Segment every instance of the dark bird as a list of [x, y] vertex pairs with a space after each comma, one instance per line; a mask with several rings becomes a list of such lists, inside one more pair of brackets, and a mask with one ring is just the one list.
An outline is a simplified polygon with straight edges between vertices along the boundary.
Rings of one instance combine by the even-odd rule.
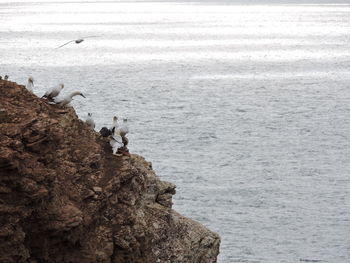
[[81, 43], [87, 38], [99, 37], [97, 36], [88, 36], [74, 40], [71, 40], [64, 44], [56, 48], [57, 49], [62, 47], [70, 43], [75, 42], [76, 44], [80, 44]]
[[6, 74], [4, 77], [4, 80], [8, 80], [9, 78], [8, 74], [7, 76]]
[[102, 137], [107, 137], [111, 135], [112, 135], [112, 134], [111, 130], [106, 127], [104, 127], [98, 132], [100, 133]]

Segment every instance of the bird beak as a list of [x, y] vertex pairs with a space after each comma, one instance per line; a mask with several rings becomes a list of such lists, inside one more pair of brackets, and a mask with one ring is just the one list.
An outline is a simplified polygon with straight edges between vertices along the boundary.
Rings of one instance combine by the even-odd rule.
[[79, 94], [83, 97], [86, 98], [83, 94]]

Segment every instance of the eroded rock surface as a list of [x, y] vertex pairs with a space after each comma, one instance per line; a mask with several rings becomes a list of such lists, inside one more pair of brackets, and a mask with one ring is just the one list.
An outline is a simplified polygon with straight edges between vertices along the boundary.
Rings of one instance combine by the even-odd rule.
[[61, 108], [55, 105], [50, 105], [27, 91], [24, 87], [11, 82], [0, 80], [0, 87], [0, 262], [115, 262], [144, 262], [149, 263], [158, 262], [205, 263], [216, 262], [220, 240], [219, 236], [198, 223], [182, 216], [172, 210], [172, 196], [175, 192], [175, 184], [162, 181], [156, 176], [150, 164], [138, 155], [124, 155], [119, 157], [112, 154], [108, 141], [89, 128], [83, 121], [79, 120], [72, 108]]

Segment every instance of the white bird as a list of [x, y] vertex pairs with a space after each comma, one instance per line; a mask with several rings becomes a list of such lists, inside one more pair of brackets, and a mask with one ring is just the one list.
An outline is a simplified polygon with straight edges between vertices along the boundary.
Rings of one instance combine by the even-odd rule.
[[53, 98], [58, 96], [63, 88], [64, 88], [64, 84], [62, 83], [58, 84], [60, 85], [50, 88], [42, 97], [42, 98], [46, 98], [50, 100], [54, 99]]
[[64, 106], [70, 103], [73, 99], [73, 97], [79, 95], [85, 98], [86, 98], [81, 92], [77, 91], [74, 92], [61, 98], [55, 97], [54, 100], [55, 103], [61, 105], [59, 106]]
[[112, 139], [110, 140], [110, 144], [112, 148], [113, 154], [117, 154], [116, 153], [118, 150], [122, 145], [122, 138], [120, 136], [116, 135], [112, 135]]
[[110, 129], [112, 133], [113, 135], [115, 131], [119, 126], [118, 119], [118, 118], [119, 117], [115, 116], [113, 118], [113, 124], [111, 128]]
[[[112, 138], [110, 142], [111, 147], [112, 145], [113, 155], [114, 153], [115, 155], [119, 148], [123, 146], [124, 147], [126, 146], [128, 141], [126, 137], [125, 136], [129, 131], [129, 129], [127, 123], [127, 119], [123, 119], [123, 123], [115, 129], [113, 130], [112, 134]], [[117, 120], [116, 117], [114, 117], [114, 120]]]
[[87, 125], [93, 129], [95, 128], [95, 123], [92, 117], [92, 113], [88, 113], [88, 115], [85, 122], [86, 122]]
[[33, 93], [34, 84], [34, 80], [32, 76], [29, 76], [28, 81], [26, 85], [26, 89], [32, 93]]
[[123, 120], [123, 123], [116, 129], [114, 133], [122, 137], [125, 137], [128, 132], [129, 134], [129, 129], [128, 127], [127, 120], [125, 117]]
[[62, 47], [72, 42], [76, 42], [74, 43], [78, 44], [82, 43], [86, 38], [90, 38], [97, 37], [99, 36], [87, 36], [85, 37], [73, 40], [71, 40], [60, 46], [55, 49], [57, 49]]

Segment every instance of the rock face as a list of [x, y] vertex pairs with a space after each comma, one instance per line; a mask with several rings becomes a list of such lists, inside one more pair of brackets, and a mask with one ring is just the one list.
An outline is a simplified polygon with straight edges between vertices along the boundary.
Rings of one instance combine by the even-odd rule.
[[148, 263], [159, 262], [197, 263], [215, 262], [219, 251], [220, 237], [198, 223], [184, 217], [172, 210], [172, 196], [175, 192], [175, 185], [168, 182], [160, 181], [152, 169], [151, 164], [139, 156], [126, 154], [119, 156], [113, 155], [107, 139], [101, 137], [78, 118], [72, 108], [61, 108], [55, 105], [50, 105], [27, 91], [24, 87], [8, 81], [0, 80], [0, 262], [115, 262], [144, 262]]

